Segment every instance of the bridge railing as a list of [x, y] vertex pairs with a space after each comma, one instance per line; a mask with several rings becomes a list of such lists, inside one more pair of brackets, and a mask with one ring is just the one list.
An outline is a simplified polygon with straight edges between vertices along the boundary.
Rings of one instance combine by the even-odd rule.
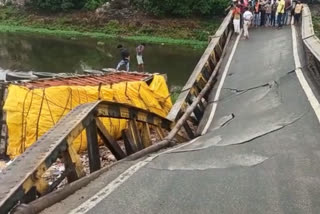
[[[72, 145], [73, 142], [85, 129], [87, 138], [88, 152], [90, 172], [95, 172], [101, 168], [98, 140], [98, 136], [115, 157], [118, 160], [122, 159], [147, 147], [152, 145], [150, 133], [150, 127], [158, 134], [158, 139], [162, 140], [165, 136], [165, 130], [170, 131], [173, 125], [173, 123], [167, 119], [148, 111], [124, 104], [102, 101], [80, 105], [75, 108], [63, 118], [51, 129], [6, 168], [0, 176], [0, 213], [8, 213], [13, 207], [19, 203], [27, 203], [54, 190], [66, 177], [69, 183], [85, 176], [84, 169], [80, 160], [80, 156], [77, 154]], [[125, 149], [123, 150], [116, 140], [111, 137], [103, 123], [101, 122], [100, 118], [113, 118], [124, 119], [128, 121], [128, 129], [121, 131]], [[44, 173], [60, 158], [64, 164], [65, 170], [62, 175], [50, 184], [43, 178]]]
[[309, 75], [311, 75], [311, 79], [315, 82], [314, 83], [320, 86], [320, 41], [318, 37], [315, 35], [314, 27], [313, 29], [312, 15], [308, 5], [304, 4], [303, 6], [304, 6], [302, 13], [301, 35], [306, 52], [307, 66], [309, 71]]
[[[189, 79], [183, 88], [176, 102], [169, 113], [167, 119], [178, 122], [177, 121], [181, 118], [188, 108], [198, 96], [208, 82], [211, 76], [215, 75], [214, 81], [216, 80], [217, 72], [213, 72], [215, 71], [220, 60], [227, 42], [228, 36], [232, 34], [233, 29], [231, 21], [232, 21], [232, 14], [233, 13], [229, 12], [216, 32], [215, 35], [210, 37], [211, 40], [200, 60], [193, 71]], [[194, 127], [197, 127], [202, 119], [204, 112], [206, 106], [208, 102], [210, 89], [201, 100], [200, 100], [196, 106], [193, 111], [192, 117], [188, 118]], [[190, 127], [188, 121], [185, 121], [183, 125], [184, 128], [189, 137], [190, 138], [194, 138], [198, 132], [194, 128]]]

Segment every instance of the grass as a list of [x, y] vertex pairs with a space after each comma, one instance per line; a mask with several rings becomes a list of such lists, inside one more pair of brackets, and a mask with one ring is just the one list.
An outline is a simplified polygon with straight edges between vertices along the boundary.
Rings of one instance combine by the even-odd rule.
[[156, 23], [149, 22], [139, 25], [129, 20], [125, 23], [121, 23], [117, 20], [103, 20], [96, 19], [88, 20], [88, 18], [83, 18], [68, 14], [59, 14], [46, 16], [33, 14], [32, 12], [22, 11], [12, 7], [0, 8], [0, 32], [24, 32], [58, 36], [63, 37], [89, 37], [101, 40], [113, 38], [120, 38], [135, 41], [142, 41], [150, 43], [176, 45], [185, 45], [197, 48], [202, 48], [207, 46], [207, 40], [208, 36], [213, 34], [220, 25], [221, 19], [201, 20], [195, 20], [190, 19], [190, 26], [189, 24], [189, 20], [183, 20], [175, 19], [173, 25], [169, 19], [168, 24], [163, 20]]
[[115, 38], [119, 38], [133, 41], [137, 41], [141, 42], [142, 41], [150, 43], [160, 44], [164, 43], [174, 45], [186, 45], [191, 46], [197, 48], [202, 48], [206, 46], [208, 42], [195, 40], [177, 39], [161, 37], [147, 36], [143, 35], [139, 36], [120, 36], [113, 34], [108, 34], [97, 32], [83, 32], [72, 30], [68, 30], [50, 29], [33, 27], [25, 26], [20, 26], [6, 25], [0, 24], [0, 32], [7, 32], [11, 33], [16, 32], [39, 33], [40, 34], [53, 35], [63, 37], [88, 37], [102, 40], [106, 39]]

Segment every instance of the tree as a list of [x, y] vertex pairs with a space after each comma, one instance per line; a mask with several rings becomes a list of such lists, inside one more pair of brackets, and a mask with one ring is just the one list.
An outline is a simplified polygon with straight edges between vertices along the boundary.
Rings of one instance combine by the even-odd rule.
[[86, 1], [87, 0], [31, 0], [31, 3], [34, 7], [51, 11], [56, 11], [73, 9], [77, 9], [81, 8], [85, 5]]
[[193, 14], [208, 15], [220, 15], [224, 13], [224, 9], [227, 7], [230, 2], [229, 0], [160, 0], [162, 1], [156, 0], [134, 0], [135, 3], [146, 11], [155, 15], [166, 15], [181, 16], [185, 17]]

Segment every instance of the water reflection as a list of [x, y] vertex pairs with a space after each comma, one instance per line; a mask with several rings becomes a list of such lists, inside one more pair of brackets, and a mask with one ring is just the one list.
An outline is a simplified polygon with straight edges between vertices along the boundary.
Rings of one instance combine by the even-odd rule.
[[[83, 69], [91, 68], [92, 69], [98, 69], [110, 67], [115, 67], [120, 58], [118, 49], [116, 47], [120, 42], [130, 49], [132, 62], [131, 65], [131, 70], [136, 70], [137, 67], [135, 57], [135, 47], [138, 43], [111, 40], [100, 46], [97, 45], [97, 41], [92, 39], [70, 40], [58, 38], [31, 35], [18, 33], [20, 34], [0, 34], [0, 67], [6, 69], [24, 71], [49, 72], [58, 73], [82, 73]], [[201, 56], [203, 50], [195, 50], [191, 48], [183, 47], [164, 46], [154, 45], [147, 45], [144, 58], [146, 71], [153, 73], [167, 73], [170, 85], [184, 85], [187, 79]]]

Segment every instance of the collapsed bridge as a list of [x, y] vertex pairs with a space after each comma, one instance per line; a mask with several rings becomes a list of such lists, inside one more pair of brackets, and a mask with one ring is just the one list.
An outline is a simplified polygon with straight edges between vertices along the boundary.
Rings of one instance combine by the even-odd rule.
[[[320, 43], [314, 34], [310, 12], [306, 4], [303, 14], [302, 26], [288, 26], [280, 30], [268, 29], [253, 29], [250, 40], [240, 40], [240, 36], [232, 35], [231, 12], [227, 16], [209, 45], [174, 105], [166, 117], [125, 104], [100, 101], [76, 107], [52, 129], [44, 135], [9, 167], [5, 175], [0, 178], [6, 185], [1, 185], [1, 211], [6, 212], [17, 204], [32, 201], [29, 205], [19, 207], [17, 211], [35, 210], [39, 212], [48, 207], [42, 213], [210, 213], [214, 210], [218, 213], [315, 213], [319, 210], [319, 144], [319, 108], [317, 83]], [[98, 136], [120, 161], [110, 171], [99, 174], [93, 182], [70, 196], [54, 197], [53, 192], [38, 198], [43, 190], [40, 176], [62, 153], [66, 163], [66, 177], [75, 183], [81, 173], [71, 142], [80, 134], [86, 128], [91, 172], [99, 172]], [[101, 117], [121, 118], [129, 121], [128, 129], [124, 130], [125, 151], [114, 140], [99, 121]], [[150, 127], [155, 127], [159, 136], [159, 142], [150, 143], [149, 139]], [[161, 149], [187, 140], [191, 141], [160, 153], [150, 154]], [[43, 156], [38, 157], [29, 156], [36, 151], [44, 151]], [[22, 161], [26, 162], [24, 171], [19, 171]], [[10, 171], [18, 174], [16, 180], [7, 179], [14, 175]], [[57, 200], [44, 206], [44, 201]], [[68, 187], [72, 188], [72, 182]], [[147, 154], [151, 155], [143, 158]]]

